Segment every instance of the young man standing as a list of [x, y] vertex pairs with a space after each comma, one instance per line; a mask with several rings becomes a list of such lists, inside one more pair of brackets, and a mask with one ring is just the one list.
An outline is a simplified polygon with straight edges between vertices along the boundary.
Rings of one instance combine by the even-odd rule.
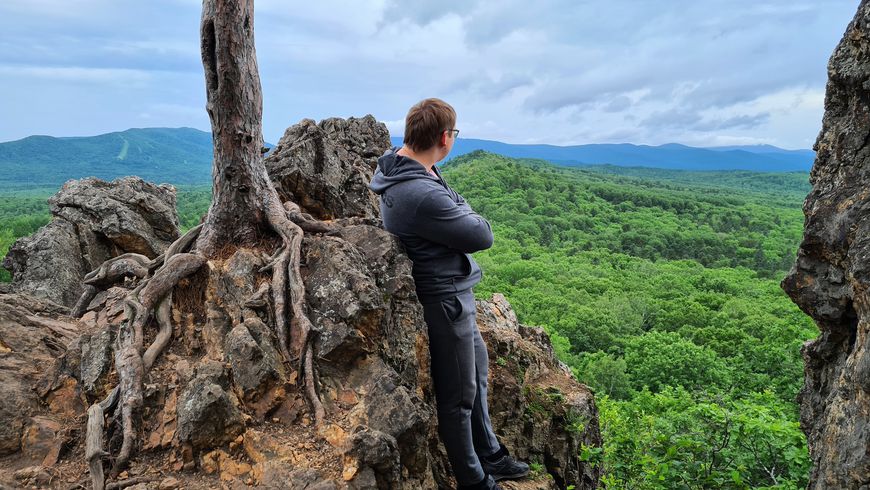
[[481, 270], [470, 254], [490, 247], [494, 239], [489, 223], [473, 211], [461, 196], [446, 184], [435, 164], [449, 155], [459, 130], [455, 129], [456, 113], [450, 105], [439, 99], [425, 99], [412, 107], [406, 116], [403, 148], [391, 148], [380, 158], [370, 188], [380, 196], [381, 214], [385, 229], [399, 237], [413, 263], [412, 272], [428, 329], [432, 376], [436, 397], [439, 431], [460, 489], [499, 489], [496, 480], [522, 477], [529, 473], [529, 465], [514, 460], [496, 438], [489, 419], [487, 397], [488, 353], [476, 324], [476, 307], [472, 289], [481, 279]]

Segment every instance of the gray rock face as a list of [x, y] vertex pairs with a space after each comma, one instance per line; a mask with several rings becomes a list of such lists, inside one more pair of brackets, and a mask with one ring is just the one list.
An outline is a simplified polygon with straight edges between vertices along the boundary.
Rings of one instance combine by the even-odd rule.
[[331, 219], [345, 217], [377, 217], [379, 213], [377, 200], [367, 187], [376, 166], [377, 160], [390, 146], [389, 135], [385, 125], [369, 115], [362, 118], [329, 118], [319, 123], [306, 119], [288, 129], [265, 161], [268, 173], [283, 201], [292, 200], [301, 206], [303, 210], [321, 219]]
[[244, 431], [244, 421], [241, 413], [238, 409], [239, 405], [231, 391], [229, 381], [220, 362], [206, 361], [199, 365], [194, 376], [180, 396], [177, 407], [178, 429], [178, 437], [181, 442], [189, 442], [194, 448], [213, 447], [231, 441]]
[[376, 476], [373, 470], [371, 474], [375, 477], [375, 484], [381, 488], [387, 488], [399, 481], [401, 474], [401, 465], [398, 444], [395, 438], [383, 432], [363, 427], [359, 427], [351, 436], [348, 454], [356, 458], [362, 463], [378, 471]]
[[870, 479], [870, 453], [866, 450], [870, 429], [870, 335], [870, 295], [870, 169], [870, 85], [870, 57], [870, 2], [864, 0], [829, 62], [823, 127], [815, 145], [817, 156], [810, 178], [813, 187], [804, 204], [805, 231], [796, 262], [781, 285], [796, 304], [816, 321], [821, 335], [803, 346], [802, 353], [805, 363], [805, 383], [799, 395], [802, 429], [806, 433], [813, 467], [809, 489], [865, 488]]
[[[320, 354], [321, 380], [325, 388], [324, 405], [331, 411], [347, 411], [344, 421], [350, 429], [361, 427], [384, 434], [398, 443], [395, 461], [388, 464], [379, 460], [374, 466], [356, 459], [366, 453], [352, 445], [346, 455], [355, 463], [351, 487], [365, 488], [369, 480], [392, 483], [378, 487], [402, 489], [434, 488], [447, 478], [441, 456], [429, 450], [438, 443], [433, 408], [434, 401], [429, 373], [425, 326], [410, 274], [410, 263], [396, 238], [378, 227], [364, 224], [347, 224], [332, 236], [309, 236], [304, 242], [305, 267], [303, 271], [310, 317], [320, 330], [316, 346]], [[395, 481], [396, 463], [403, 474], [401, 481]]]
[[[282, 377], [283, 371], [279, 355], [272, 347], [266, 326], [261, 322], [252, 319], [243, 324], [236, 326], [226, 338], [226, 353], [232, 368], [234, 383], [239, 387], [243, 397], [248, 398], [256, 398], [263, 393]], [[257, 338], [252, 334], [251, 329], [258, 333]]]
[[109, 258], [128, 252], [136, 252], [153, 258], [158, 255], [179, 236], [177, 214], [175, 210], [175, 191], [172, 186], [151, 184], [135, 177], [127, 177], [108, 182], [93, 178], [67, 182], [58, 193], [49, 200], [52, 221], [32, 236], [19, 239], [10, 249], [2, 265], [13, 274], [12, 289], [67, 306], [74, 305], [82, 291], [81, 278]]
[[96, 395], [102, 388], [100, 381], [103, 381], [112, 365], [112, 344], [114, 340], [114, 331], [109, 325], [104, 325], [92, 334], [87, 333], [83, 334], [80, 340], [81, 356], [80, 373], [82, 388], [88, 395]]
[[579, 460], [580, 446], [601, 446], [597, 409], [591, 391], [574, 380], [565, 366], [555, 358], [549, 339], [543, 329], [519, 324], [510, 305], [502, 295], [496, 293], [491, 301], [477, 301], [478, 325], [487, 345], [490, 361], [490, 413], [493, 425], [502, 442], [520, 459], [542, 463], [559, 489], [572, 485], [577, 489], [590, 489], [599, 487], [600, 469]]
[[33, 390], [46, 366], [65, 351], [65, 346], [78, 334], [78, 325], [71, 319], [63, 316], [64, 310], [58, 306], [49, 302], [41, 301], [29, 296], [16, 294], [0, 294], [0, 457], [20, 450], [25, 429], [33, 423], [32, 417], [38, 414], [39, 407], [37, 395]]

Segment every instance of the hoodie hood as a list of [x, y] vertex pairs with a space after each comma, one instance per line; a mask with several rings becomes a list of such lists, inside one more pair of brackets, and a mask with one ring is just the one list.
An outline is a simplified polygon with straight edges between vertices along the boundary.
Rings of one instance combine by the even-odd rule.
[[438, 178], [428, 173], [423, 165], [412, 159], [398, 154], [399, 147], [392, 147], [383, 154], [378, 160], [377, 168], [369, 187], [373, 192], [379, 195], [384, 193], [388, 188], [400, 182], [416, 179], [423, 179], [436, 180]]

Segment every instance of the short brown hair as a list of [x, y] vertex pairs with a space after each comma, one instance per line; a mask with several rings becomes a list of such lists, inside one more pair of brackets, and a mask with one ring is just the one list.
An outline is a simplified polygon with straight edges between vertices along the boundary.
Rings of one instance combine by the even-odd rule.
[[408, 111], [405, 121], [404, 144], [414, 151], [423, 151], [428, 150], [437, 145], [440, 135], [446, 130], [453, 129], [456, 122], [456, 112], [449, 104], [440, 99], [434, 98], [427, 98], [417, 103]]

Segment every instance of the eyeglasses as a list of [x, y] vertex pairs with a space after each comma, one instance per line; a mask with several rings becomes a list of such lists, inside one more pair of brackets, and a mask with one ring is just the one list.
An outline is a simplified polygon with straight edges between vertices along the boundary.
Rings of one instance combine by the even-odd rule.
[[460, 131], [461, 130], [455, 129], [448, 129], [444, 131], [451, 132], [454, 139], [459, 136], [458, 135]]

